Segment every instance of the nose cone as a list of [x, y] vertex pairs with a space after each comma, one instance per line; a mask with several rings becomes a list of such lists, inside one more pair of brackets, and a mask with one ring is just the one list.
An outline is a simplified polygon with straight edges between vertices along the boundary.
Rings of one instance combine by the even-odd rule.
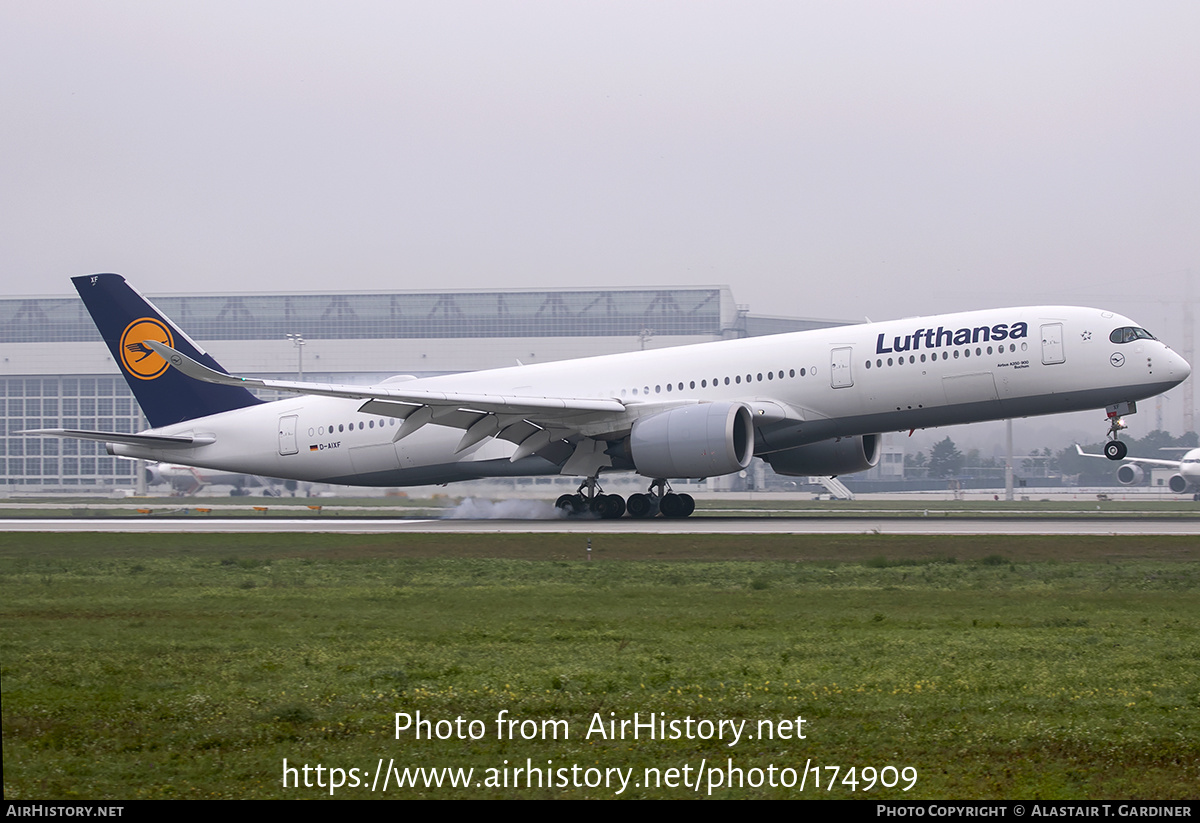
[[1167, 349], [1167, 360], [1168, 372], [1173, 380], [1178, 384], [1183, 382], [1190, 376], [1191, 370], [1190, 364], [1180, 355], [1172, 350]]

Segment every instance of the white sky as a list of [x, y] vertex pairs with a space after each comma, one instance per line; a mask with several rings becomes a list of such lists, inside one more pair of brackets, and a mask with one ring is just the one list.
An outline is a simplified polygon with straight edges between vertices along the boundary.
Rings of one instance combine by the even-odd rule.
[[181, 2], [4, 0], [0, 9], [0, 292], [71, 295], [70, 275], [117, 270], [145, 292], [730, 284], [737, 300], [761, 314], [874, 319], [1024, 303], [1099, 304], [1129, 315], [1181, 349], [1181, 305], [1189, 278], [1200, 277], [1200, 4], [1193, 2], [647, 2]]

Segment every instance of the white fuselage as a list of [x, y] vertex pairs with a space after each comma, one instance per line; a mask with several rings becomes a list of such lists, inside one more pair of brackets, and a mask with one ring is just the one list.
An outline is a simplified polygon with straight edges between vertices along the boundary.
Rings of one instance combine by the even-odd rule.
[[[404, 383], [405, 389], [503, 395], [616, 399], [625, 404], [630, 420], [674, 403], [734, 401], [747, 403], [755, 417], [755, 451], [758, 455], [837, 437], [1090, 409], [1153, 396], [1181, 383], [1191, 371], [1186, 361], [1160, 342], [1149, 338], [1116, 345], [1108, 337], [1115, 328], [1137, 325], [1127, 318], [1097, 309], [1070, 307], [1025, 307], [908, 319], [420, 379]], [[213, 435], [213, 443], [188, 450], [113, 444], [113, 454], [292, 479], [374, 485], [417, 485], [492, 476], [557, 473], [562, 467], [533, 456], [510, 463], [515, 444], [491, 438], [455, 454], [463, 430], [432, 423], [396, 441], [397, 419], [359, 411], [363, 401], [311, 396], [297, 397], [214, 415], [155, 430], [167, 435]]]
[[1200, 449], [1192, 449], [1185, 454], [1179, 466], [1179, 474], [1187, 481], [1189, 488], [1200, 488]]

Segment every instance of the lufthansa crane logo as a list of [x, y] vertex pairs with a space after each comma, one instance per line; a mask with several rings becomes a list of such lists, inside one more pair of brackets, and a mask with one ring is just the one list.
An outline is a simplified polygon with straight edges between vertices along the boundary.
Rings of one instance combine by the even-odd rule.
[[122, 334], [119, 348], [121, 361], [127, 372], [140, 379], [153, 381], [168, 369], [168, 362], [145, 344], [145, 340], [153, 340], [174, 347], [172, 334], [165, 324], [155, 318], [140, 318], [130, 323]]

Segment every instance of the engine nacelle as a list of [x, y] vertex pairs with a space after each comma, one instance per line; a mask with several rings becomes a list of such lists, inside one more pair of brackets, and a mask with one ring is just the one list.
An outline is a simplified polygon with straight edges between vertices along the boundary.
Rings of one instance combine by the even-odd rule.
[[766, 455], [763, 458], [777, 474], [788, 476], [833, 476], [867, 470], [877, 465], [881, 454], [881, 435], [868, 435], [839, 438], [801, 446]]
[[1145, 476], [1143, 469], [1139, 466], [1135, 464], [1124, 464], [1117, 469], [1116, 475], [1118, 482], [1124, 485], [1133, 485], [1142, 483]]
[[633, 424], [629, 441], [629, 455], [638, 473], [653, 478], [703, 478], [724, 475], [747, 468], [754, 453], [754, 430], [750, 409], [745, 404], [724, 402], [689, 405], [637, 420]]
[[1180, 494], [1184, 493], [1189, 488], [1189, 483], [1186, 478], [1179, 474], [1175, 474], [1168, 480], [1168, 486], [1173, 493]]

